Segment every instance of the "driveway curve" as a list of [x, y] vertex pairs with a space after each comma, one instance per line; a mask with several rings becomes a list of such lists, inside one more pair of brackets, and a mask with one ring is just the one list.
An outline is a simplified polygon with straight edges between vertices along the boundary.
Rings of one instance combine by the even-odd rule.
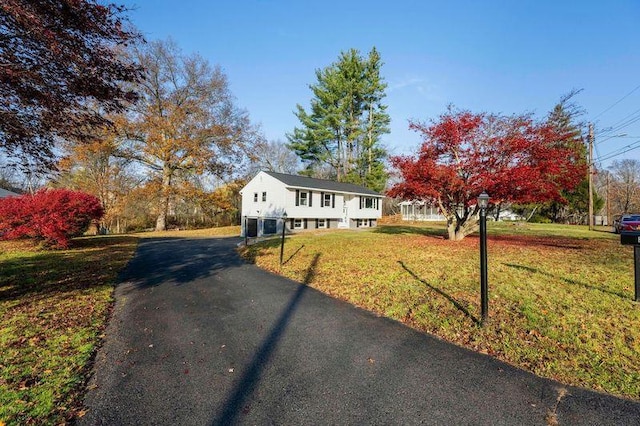
[[[235, 251], [239, 238], [212, 239], [153, 239], [142, 242], [116, 289], [116, 303], [103, 346], [98, 353], [85, 402], [87, 414], [78, 421], [84, 425], [217, 425], [238, 424], [259, 425], [354, 424], [505, 425], [639, 425], [640, 403], [568, 386], [532, 375], [491, 358], [445, 342], [327, 296], [307, 286], [263, 271], [241, 260]], [[317, 256], [309, 266], [307, 281], [312, 281], [315, 265], [323, 260]]]

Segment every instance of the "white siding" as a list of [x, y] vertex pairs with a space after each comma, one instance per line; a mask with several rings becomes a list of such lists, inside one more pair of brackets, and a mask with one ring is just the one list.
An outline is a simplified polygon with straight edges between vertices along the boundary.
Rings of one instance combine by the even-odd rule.
[[[315, 226], [315, 219], [332, 219], [332, 227], [336, 226], [338, 220], [343, 217], [343, 207], [347, 206], [347, 224], [352, 225], [355, 219], [379, 219], [382, 215], [382, 197], [373, 197], [378, 199], [378, 208], [360, 208], [360, 195], [305, 188], [295, 188], [287, 187], [283, 182], [261, 171], [241, 190], [242, 200], [241, 214], [243, 218], [281, 218], [285, 211], [289, 219], [308, 219], [309, 227]], [[301, 205], [296, 206], [296, 190], [300, 192], [311, 192], [311, 203], [305, 206]], [[322, 206], [322, 193], [335, 195], [335, 202], [330, 206]], [[262, 201], [262, 193], [266, 191], [266, 201]], [[281, 221], [278, 221], [278, 232], [281, 232]], [[257, 201], [254, 201], [254, 194], [257, 194]]]
[[360, 208], [360, 196], [354, 195], [348, 196], [349, 200], [347, 203], [348, 211], [348, 215], [350, 219], [378, 219], [382, 217], [382, 198], [379, 198], [378, 205], [378, 209], [374, 208]]
[[[283, 183], [276, 179], [260, 171], [241, 191], [242, 197], [242, 208], [241, 212], [243, 217], [281, 217], [285, 209], [286, 197], [286, 189]], [[266, 202], [262, 202], [262, 193], [267, 192]], [[258, 193], [258, 201], [254, 203], [254, 194]]]
[[342, 216], [342, 199], [343, 195], [335, 193], [335, 204], [335, 208], [331, 207], [321, 207], [321, 195], [323, 192], [326, 194], [334, 194], [330, 192], [310, 189], [297, 189], [301, 192], [307, 192], [311, 191], [312, 200], [311, 205], [301, 206], [303, 205], [296, 206], [296, 189], [287, 189], [286, 206], [287, 215], [292, 218], [331, 218], [336, 219]]

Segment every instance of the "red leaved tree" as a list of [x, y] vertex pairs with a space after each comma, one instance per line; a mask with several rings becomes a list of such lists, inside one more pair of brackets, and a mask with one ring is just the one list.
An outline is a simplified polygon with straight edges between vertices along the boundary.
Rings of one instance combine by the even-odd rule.
[[580, 152], [579, 142], [569, 140], [550, 124], [536, 122], [529, 116], [506, 116], [450, 110], [436, 121], [429, 124], [411, 121], [410, 128], [420, 133], [424, 140], [416, 156], [398, 156], [391, 159], [392, 164], [400, 173], [402, 180], [390, 189], [388, 196], [424, 200], [436, 204], [447, 219], [448, 238], [452, 240], [460, 240], [477, 229], [478, 210], [476, 204], [477, 196], [485, 189], [490, 196], [493, 204], [506, 202], [529, 203], [553, 200], [564, 202], [560, 191], [573, 189], [586, 173], [586, 166]]
[[61, 189], [49, 190], [45, 189], [30, 195], [0, 199], [0, 238], [5, 239], [15, 239], [28, 238], [45, 242], [45, 244], [61, 247], [68, 247], [70, 238], [81, 235], [85, 232], [91, 223], [100, 219], [104, 212], [99, 200], [95, 197], [85, 193]]
[[92, 139], [94, 129], [102, 127], [110, 122], [103, 113], [121, 112], [129, 102], [138, 98], [128, 83], [138, 82], [142, 77], [142, 69], [121, 54], [122, 47], [142, 39], [138, 33], [129, 29], [125, 7], [94, 0], [1, 0], [0, 5], [0, 115], [0, 155], [7, 155], [12, 161], [19, 160], [22, 165], [32, 162], [41, 169], [54, 168], [55, 153], [54, 146], [58, 138], [85, 141]]

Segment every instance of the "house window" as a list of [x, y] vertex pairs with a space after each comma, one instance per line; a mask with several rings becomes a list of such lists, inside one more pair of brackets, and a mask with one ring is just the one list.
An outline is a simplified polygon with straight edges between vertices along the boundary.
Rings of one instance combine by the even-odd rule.
[[308, 204], [308, 193], [306, 192], [300, 192], [299, 195], [299, 204], [302, 206], [307, 206]]
[[302, 219], [294, 219], [293, 224], [293, 228], [296, 229], [303, 229], [303, 223]]
[[364, 201], [364, 208], [370, 209], [375, 208], [377, 203], [376, 202], [377, 200], [372, 197], [366, 197]]
[[373, 197], [362, 197], [361, 195], [360, 200], [360, 209], [377, 209], [378, 207], [378, 199]]
[[325, 207], [331, 207], [332, 194], [326, 194], [326, 192], [323, 196], [322, 206]]
[[317, 219], [317, 227], [320, 228], [326, 228], [326, 219]]
[[258, 192], [254, 193], [254, 202], [258, 202], [258, 193], [256, 193]]
[[356, 227], [369, 227], [369, 220], [367, 219], [357, 219]]
[[262, 192], [262, 202], [266, 202], [267, 198], [267, 192]]

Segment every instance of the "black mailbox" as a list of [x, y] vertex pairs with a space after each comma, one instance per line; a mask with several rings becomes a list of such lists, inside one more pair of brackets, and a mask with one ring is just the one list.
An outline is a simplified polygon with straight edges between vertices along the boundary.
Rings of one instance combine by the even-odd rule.
[[636, 302], [640, 302], [640, 231], [622, 231], [621, 234], [621, 241], [620, 239], [622, 245], [634, 245], [634, 282], [635, 292], [634, 299]]
[[640, 245], [640, 231], [623, 231], [620, 235], [622, 245]]

